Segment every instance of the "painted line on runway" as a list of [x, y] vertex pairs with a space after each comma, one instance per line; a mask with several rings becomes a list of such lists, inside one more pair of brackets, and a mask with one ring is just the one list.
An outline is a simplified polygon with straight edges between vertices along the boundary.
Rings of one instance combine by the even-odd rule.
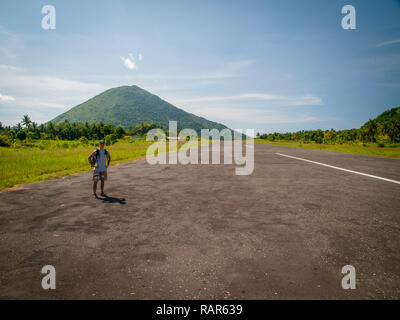
[[381, 177], [364, 173], [347, 169], [342, 168], [326, 164], [301, 158], [287, 155], [279, 153], [276, 153], [276, 154], [281, 156], [295, 159], [311, 163], [316, 164], [327, 167], [343, 171], [361, 175], [377, 179], [398, 184], [400, 184], [400, 181], [398, 181]]

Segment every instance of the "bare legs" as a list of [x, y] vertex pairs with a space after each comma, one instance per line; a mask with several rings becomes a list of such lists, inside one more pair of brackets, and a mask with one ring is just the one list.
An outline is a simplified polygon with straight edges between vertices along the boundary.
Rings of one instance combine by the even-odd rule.
[[[97, 196], [97, 181], [94, 181], [93, 184], [93, 194], [96, 198]], [[101, 193], [103, 196], [104, 192], [104, 186], [105, 184], [103, 180], [101, 180]]]
[[94, 181], [93, 184], [93, 194], [97, 199], [97, 193], [96, 195], [97, 189], [97, 181]]

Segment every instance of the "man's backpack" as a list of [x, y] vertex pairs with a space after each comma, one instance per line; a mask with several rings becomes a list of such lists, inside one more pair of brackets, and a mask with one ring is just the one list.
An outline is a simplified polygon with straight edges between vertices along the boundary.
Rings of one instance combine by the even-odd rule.
[[[89, 162], [92, 167], [97, 163], [98, 158], [100, 154], [100, 150], [98, 149], [95, 150], [95, 155], [89, 158]], [[108, 151], [105, 149], [104, 148], [105, 154], [106, 158], [107, 157]]]

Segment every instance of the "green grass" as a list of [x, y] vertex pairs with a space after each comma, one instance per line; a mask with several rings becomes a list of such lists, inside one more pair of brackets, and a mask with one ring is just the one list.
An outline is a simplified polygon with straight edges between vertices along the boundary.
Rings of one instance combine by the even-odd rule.
[[334, 145], [318, 144], [312, 143], [306, 144], [298, 142], [293, 142], [281, 141], [273, 142], [262, 139], [254, 139], [255, 143], [294, 147], [323, 150], [339, 152], [353, 153], [358, 154], [378, 156], [394, 158], [400, 158], [400, 147], [396, 146], [392, 147], [380, 147], [373, 145], [342, 145]]
[[[92, 171], [87, 159], [90, 153], [98, 147], [92, 145], [82, 146], [76, 141], [37, 141], [31, 143], [27, 146], [20, 144], [8, 148], [4, 147], [0, 147], [0, 190], [20, 184], [58, 178], [69, 175]], [[120, 142], [106, 147], [111, 156], [111, 165], [129, 161], [145, 157], [147, 149], [153, 142], [137, 141], [132, 143]], [[179, 142], [178, 147], [179, 149], [183, 142]]]
[[[80, 145], [78, 141], [36, 141], [25, 145], [17, 142], [12, 148], [0, 147], [0, 190], [20, 184], [59, 178], [63, 176], [87, 172], [92, 170], [87, 160], [88, 156], [97, 146], [89, 145], [84, 146]], [[332, 145], [306, 144], [295, 142], [288, 142], [282, 141], [276, 142], [272, 142], [260, 139], [254, 139], [255, 143], [314, 149], [370, 155], [396, 158], [400, 158], [400, 146], [386, 147], [379, 147], [372, 145], [367, 146], [357, 145]], [[111, 165], [115, 165], [121, 163], [145, 157], [147, 148], [153, 143], [141, 140], [131, 143], [124, 141], [106, 147], [110, 152], [112, 160]], [[185, 143], [179, 141], [178, 149]], [[201, 143], [208, 143], [208, 141], [202, 141]]]

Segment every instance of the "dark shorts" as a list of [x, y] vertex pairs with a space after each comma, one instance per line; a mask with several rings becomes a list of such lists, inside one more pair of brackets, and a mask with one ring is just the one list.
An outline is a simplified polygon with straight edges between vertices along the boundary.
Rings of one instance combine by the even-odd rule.
[[107, 179], [107, 171], [93, 171], [93, 181], [97, 181], [101, 180], [102, 181], [106, 181]]

